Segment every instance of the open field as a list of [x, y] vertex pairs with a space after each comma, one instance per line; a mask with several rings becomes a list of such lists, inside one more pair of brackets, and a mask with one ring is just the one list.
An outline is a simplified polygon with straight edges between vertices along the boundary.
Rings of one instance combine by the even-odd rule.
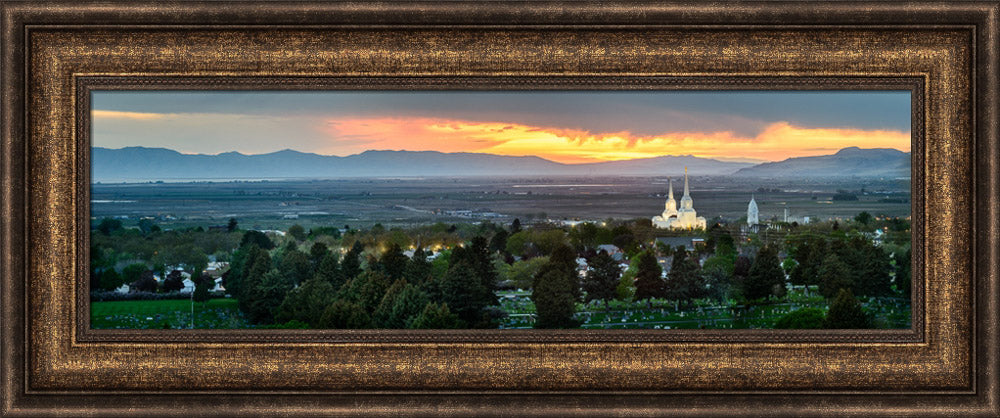
[[[173, 299], [169, 300], [118, 301], [91, 302], [91, 328], [96, 329], [112, 329], [121, 328], [132, 329], [191, 328], [192, 301], [188, 299]], [[212, 299], [205, 303], [194, 302], [194, 327], [205, 329], [227, 329], [248, 327], [237, 307], [237, 299]]]
[[[153, 216], [162, 228], [222, 225], [231, 217], [238, 218], [241, 228], [285, 230], [294, 223], [305, 227], [350, 225], [354, 228], [363, 228], [379, 222], [387, 226], [411, 226], [439, 222], [451, 223], [484, 220], [507, 223], [516, 218], [528, 222], [546, 219], [589, 220], [648, 218], [661, 213], [666, 195], [667, 179], [631, 177], [593, 178], [548, 177], [544, 178], [374, 178], [364, 179], [98, 184], [92, 186], [92, 218], [123, 217], [126, 225], [133, 225], [140, 217]], [[728, 177], [691, 177], [691, 186], [695, 209], [709, 221], [735, 221], [745, 216], [747, 203], [752, 194], [758, 203], [761, 220], [782, 219], [786, 207], [791, 218], [809, 217], [813, 219], [849, 218], [864, 210], [876, 216], [906, 217], [910, 215], [909, 180], [842, 179], [823, 183], [811, 181], [752, 179]], [[831, 199], [839, 188], [858, 193], [858, 201], [835, 201]], [[679, 199], [683, 190], [683, 179], [675, 179], [675, 197]]]

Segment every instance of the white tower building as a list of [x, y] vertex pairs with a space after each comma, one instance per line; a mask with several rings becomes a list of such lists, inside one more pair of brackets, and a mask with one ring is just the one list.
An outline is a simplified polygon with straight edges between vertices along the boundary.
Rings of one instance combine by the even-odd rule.
[[759, 214], [758, 207], [752, 194], [752, 198], [749, 203], [747, 213], [747, 225], [752, 226], [759, 224]]

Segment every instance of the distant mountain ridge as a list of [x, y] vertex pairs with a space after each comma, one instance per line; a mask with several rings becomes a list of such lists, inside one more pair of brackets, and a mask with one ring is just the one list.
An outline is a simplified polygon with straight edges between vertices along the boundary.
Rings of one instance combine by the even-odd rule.
[[128, 147], [117, 149], [94, 147], [91, 155], [93, 182], [201, 179], [304, 178], [451, 176], [585, 175], [601, 176], [608, 175], [645, 176], [682, 175], [686, 166], [694, 175], [729, 175], [754, 164], [722, 161], [691, 156], [665, 156], [634, 160], [579, 164], [564, 164], [533, 156], [505, 156], [477, 153], [446, 153], [434, 151], [383, 151], [371, 150], [348, 156], [327, 156], [290, 150], [284, 150], [266, 154], [248, 155], [236, 152], [227, 152], [214, 155], [186, 154], [164, 148]]
[[882, 148], [862, 149], [858, 147], [847, 147], [832, 155], [790, 158], [782, 161], [766, 163], [740, 169], [735, 174], [736, 176], [753, 177], [807, 177], [811, 178], [822, 177], [887, 177], [892, 178], [911, 177], [911, 154], [899, 150]]
[[692, 175], [733, 175], [747, 177], [904, 177], [910, 176], [910, 153], [889, 149], [863, 149], [856, 147], [845, 148], [832, 155], [790, 158], [782, 161], [758, 164], [722, 161], [691, 156], [663, 156], [651, 158], [580, 164], [563, 164], [535, 156], [505, 156], [477, 153], [446, 153], [434, 151], [385, 151], [371, 150], [348, 156], [327, 156], [290, 150], [285, 150], [264, 154], [248, 155], [237, 152], [227, 152], [214, 155], [186, 154], [164, 148], [129, 147], [118, 149], [94, 147], [92, 152], [93, 182], [177, 180], [192, 179], [325, 178], [365, 177], [504, 176], [537, 175], [614, 176], [680, 176], [687, 166]]

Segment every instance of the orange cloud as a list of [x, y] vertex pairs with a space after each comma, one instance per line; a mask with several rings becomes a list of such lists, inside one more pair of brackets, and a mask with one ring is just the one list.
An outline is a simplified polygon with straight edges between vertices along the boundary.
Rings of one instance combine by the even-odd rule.
[[122, 111], [100, 110], [92, 110], [92, 117], [100, 119], [125, 119], [148, 120], [164, 118], [167, 115], [159, 113], [150, 113], [134, 112]]
[[342, 150], [344, 140], [366, 149], [435, 150], [445, 152], [475, 152], [505, 155], [533, 155], [564, 163], [577, 163], [647, 158], [665, 155], [692, 155], [709, 158], [744, 158], [771, 161], [794, 157], [829, 154], [848, 146], [868, 148], [893, 148], [905, 151], [910, 149], [910, 132], [886, 130], [866, 130], [843, 128], [800, 128], [785, 122], [772, 123], [754, 137], [739, 136], [729, 131], [707, 132], [671, 132], [650, 136], [637, 136], [627, 132], [595, 134], [584, 130], [534, 126], [500, 122], [482, 122], [429, 118], [366, 118], [327, 121], [326, 132], [338, 140], [330, 148]]

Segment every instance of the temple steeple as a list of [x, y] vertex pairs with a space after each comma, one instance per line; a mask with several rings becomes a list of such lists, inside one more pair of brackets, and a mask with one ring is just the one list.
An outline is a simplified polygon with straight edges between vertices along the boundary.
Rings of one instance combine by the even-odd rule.
[[686, 166], [685, 169], [685, 174], [684, 193], [684, 197], [688, 197], [689, 196], [688, 177], [688, 170]]
[[669, 179], [669, 183], [668, 200], [674, 200], [674, 198], [672, 186], [672, 179]]

